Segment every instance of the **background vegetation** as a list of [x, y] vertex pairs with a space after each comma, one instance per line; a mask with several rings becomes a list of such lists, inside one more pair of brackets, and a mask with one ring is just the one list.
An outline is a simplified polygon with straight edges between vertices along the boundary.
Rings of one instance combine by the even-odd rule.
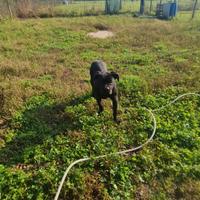
[[[199, 20], [190, 21], [188, 16], [181, 14], [180, 18], [170, 21], [162, 21], [154, 19], [140, 19], [129, 16], [104, 16], [73, 18], [61, 18], [18, 20], [11, 20], [1, 19], [0, 24], [0, 85], [1, 89], [0, 148], [0, 189], [1, 199], [53, 199], [60, 180], [67, 166], [73, 161], [80, 158], [108, 153], [136, 146], [146, 141], [152, 130], [152, 123], [148, 114], [140, 107], [158, 108], [180, 94], [187, 92], [199, 92], [200, 86], [200, 37]], [[61, 192], [61, 199], [200, 199], [200, 100], [196, 97], [187, 97], [170, 107], [157, 113], [158, 128], [154, 141], [141, 151], [135, 154], [121, 157], [107, 158], [103, 160], [87, 162], [73, 168]], [[113, 123], [109, 100], [104, 101], [105, 111], [101, 117], [96, 115], [97, 106], [95, 101], [90, 97], [89, 70], [90, 63], [96, 59], [102, 59], [108, 64], [108, 68], [120, 73], [120, 80], [118, 84], [120, 100], [119, 116], [123, 122], [119, 125]], [[86, 33], [100, 29], [114, 31], [115, 37], [102, 40], [89, 38]]]
[[[105, 14], [105, 0], [69, 0], [67, 4], [63, 4], [63, 0], [6, 0], [4, 1], [0, 1], [0, 18], [2, 17], [9, 16], [11, 13], [13, 17], [26, 18], [35, 18], [39, 17], [43, 18], [54, 17], [69, 17], [99, 15]], [[119, 12], [119, 14], [135, 13], [137, 16], [140, 9], [140, 0], [122, 0], [122, 8]], [[160, 2], [165, 3], [172, 2], [168, 0], [145, 0], [145, 6], [144, 11], [145, 15], [155, 16], [157, 6]], [[178, 10], [183, 11], [191, 15], [195, 2], [194, 0], [178, 0]], [[200, 3], [197, 1], [196, 10], [198, 17], [199, 15]], [[7, 6], [10, 5], [10, 7]]]

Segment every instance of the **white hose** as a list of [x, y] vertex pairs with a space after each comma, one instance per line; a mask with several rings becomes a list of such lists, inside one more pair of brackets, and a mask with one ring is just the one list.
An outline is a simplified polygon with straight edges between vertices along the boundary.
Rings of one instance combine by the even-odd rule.
[[[140, 149], [144, 146], [148, 144], [153, 138], [155, 134], [157, 126], [157, 125], [156, 121], [155, 116], [152, 111], [146, 108], [143, 109], [145, 109], [150, 113], [151, 117], [153, 120], [153, 125], [154, 123], [153, 130], [151, 136], [146, 142], [141, 145], [137, 147], [126, 150], [121, 151], [113, 153], [102, 155], [94, 157], [90, 157], [84, 158], [77, 160], [70, 164], [68, 168], [66, 170], [63, 176], [56, 194], [54, 198], [54, 200], [58, 200], [59, 195], [65, 180], [67, 176], [67, 175], [72, 167], [77, 164], [81, 162], [84, 162], [90, 160], [96, 160], [101, 158], [105, 158], [105, 157], [117, 155], [129, 153], [129, 152], [133, 152]], [[176, 101], [185, 96], [194, 95], [200, 97], [200, 94], [194, 93], [186, 93], [184, 94], [179, 96], [175, 99], [169, 103], [164, 106], [163, 106], [160, 108], [152, 110], [155, 111], [155, 112], [165, 108], [166, 107], [175, 103]]]
[[185, 97], [183, 96], [188, 96], [192, 95], [200, 97], [200, 94], [194, 93], [187, 93], [183, 94], [179, 96], [172, 101], [167, 104], [166, 105], [161, 107], [157, 109], [151, 110], [154, 111], [155, 111], [155, 112], [163, 109], [173, 104], [181, 98]]

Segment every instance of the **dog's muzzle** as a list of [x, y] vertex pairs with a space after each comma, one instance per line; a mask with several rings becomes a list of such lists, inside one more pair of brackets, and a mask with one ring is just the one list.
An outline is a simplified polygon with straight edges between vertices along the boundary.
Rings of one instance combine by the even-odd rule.
[[106, 86], [105, 88], [107, 93], [110, 95], [112, 94], [112, 87], [110, 86]]

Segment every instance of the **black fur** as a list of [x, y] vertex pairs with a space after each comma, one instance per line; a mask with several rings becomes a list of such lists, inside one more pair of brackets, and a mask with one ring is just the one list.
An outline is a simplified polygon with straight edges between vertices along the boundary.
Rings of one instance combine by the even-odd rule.
[[92, 95], [97, 101], [99, 108], [99, 112], [100, 114], [103, 110], [103, 107], [101, 103], [101, 100], [104, 99], [109, 98], [112, 100], [113, 106], [113, 116], [115, 121], [118, 122], [117, 117], [118, 98], [116, 82], [115, 83], [115, 79], [119, 80], [119, 76], [117, 73], [113, 72], [108, 72], [107, 69], [106, 65], [103, 61], [97, 60], [92, 63], [90, 68], [90, 72], [92, 89]]

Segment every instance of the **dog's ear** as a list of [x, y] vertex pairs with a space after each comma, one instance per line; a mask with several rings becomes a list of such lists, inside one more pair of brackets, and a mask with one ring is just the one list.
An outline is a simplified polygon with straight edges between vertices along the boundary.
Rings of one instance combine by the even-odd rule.
[[103, 76], [102, 75], [101, 72], [97, 72], [94, 77], [94, 81], [95, 80], [99, 78]]
[[113, 78], [118, 80], [119, 82], [119, 75], [116, 73], [112, 71], [111, 73], [110, 71], [110, 73]]

